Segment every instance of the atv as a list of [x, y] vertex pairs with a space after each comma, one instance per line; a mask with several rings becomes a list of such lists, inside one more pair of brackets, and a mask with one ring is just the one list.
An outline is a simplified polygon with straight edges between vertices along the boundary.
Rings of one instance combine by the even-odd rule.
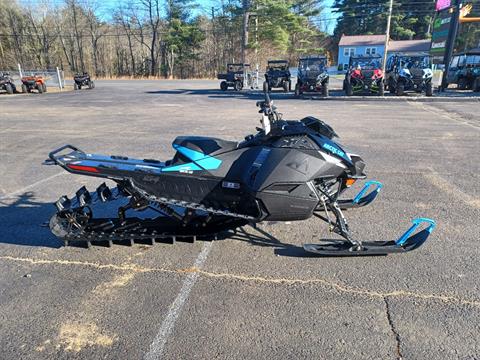
[[95, 85], [92, 79], [91, 81], [90, 75], [86, 72], [81, 73], [83, 74], [78, 74], [74, 75], [74, 90], [81, 90], [83, 86], [84, 87], [89, 87], [87, 88], [92, 89], [96, 86]]
[[216, 79], [223, 80], [220, 84], [220, 89], [223, 91], [229, 90], [227, 89], [232, 86], [235, 91], [242, 91], [244, 84], [244, 77], [247, 76], [246, 80], [247, 84], [251, 84], [251, 75], [249, 72], [250, 65], [248, 64], [237, 63], [235, 64], [231, 63], [227, 65], [227, 72], [218, 74]]
[[385, 76], [385, 82], [390, 93], [401, 96], [408, 90], [414, 91], [418, 93], [425, 92], [426, 96], [433, 96], [433, 85], [432, 83], [433, 73], [431, 69], [431, 64], [428, 55], [418, 55], [410, 56], [405, 54], [403, 55], [395, 55], [390, 58], [387, 63], [387, 68]]
[[299, 58], [297, 81], [295, 88], [295, 95], [299, 96], [306, 92], [321, 92], [323, 96], [329, 96], [329, 75], [327, 71], [327, 61], [325, 56], [307, 56], [309, 57]]
[[47, 89], [45, 81], [43, 77], [38, 75], [34, 75], [32, 76], [25, 76], [21, 78], [22, 84], [21, 88], [23, 93], [29, 93], [33, 91], [31, 90], [37, 90], [39, 94], [46, 92], [47, 92]]
[[351, 96], [355, 94], [376, 94], [380, 96], [384, 96], [384, 85], [382, 68], [381, 63], [381, 56], [377, 54], [375, 55], [363, 55], [351, 56], [349, 62], [349, 68], [345, 76], [345, 79], [343, 84], [343, 88], [347, 96]]
[[57, 211], [49, 222], [50, 230], [67, 245], [71, 242], [83, 242], [90, 248], [93, 241], [102, 242], [110, 246], [115, 242], [125, 242], [130, 246], [136, 241], [153, 243], [158, 240], [173, 242], [177, 239], [193, 241], [198, 238], [213, 239], [224, 236], [240, 227], [265, 221], [283, 221], [304, 220], [313, 216], [328, 223], [330, 231], [338, 234], [344, 239], [322, 240], [316, 244], [305, 244], [304, 251], [323, 256], [385, 255], [391, 253], [403, 253], [419, 248], [427, 239], [435, 225], [433, 220], [423, 218], [415, 219], [412, 226], [398, 240], [361, 242], [352, 236], [343, 211], [368, 206], [377, 196], [383, 185], [376, 181], [368, 181], [356, 196], [347, 200], [342, 195], [356, 182], [365, 179], [365, 164], [361, 157], [345, 150], [335, 139], [337, 133], [323, 121], [310, 116], [299, 120], [284, 120], [266, 93], [265, 100], [256, 102], [262, 115], [259, 131], [239, 142], [224, 140], [212, 137], [179, 136], [172, 143], [176, 152], [172, 159], [165, 161], [150, 159], [135, 159], [124, 156], [110, 156], [87, 153], [72, 145], [65, 145], [51, 152], [45, 164], [58, 165], [70, 173], [107, 179], [117, 184], [113, 189], [103, 183], [92, 193], [82, 186], [72, 198], [63, 195], [55, 204]]
[[282, 88], [285, 93], [291, 91], [291, 75], [289, 69], [289, 65], [288, 61], [284, 60], [270, 60], [268, 62], [267, 69], [265, 75], [265, 81], [263, 85], [264, 91], [270, 91], [274, 88]]
[[3, 73], [1, 74], [0, 75], [0, 90], [4, 90], [8, 93], [6, 94], [12, 94], [16, 92], [16, 87], [14, 83], [12, 78], [10, 77], [9, 73]]

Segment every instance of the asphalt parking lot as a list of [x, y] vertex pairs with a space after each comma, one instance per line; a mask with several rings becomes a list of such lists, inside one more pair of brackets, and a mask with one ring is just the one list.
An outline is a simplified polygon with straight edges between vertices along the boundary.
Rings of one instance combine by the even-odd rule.
[[61, 195], [73, 195], [82, 184], [93, 189], [102, 181], [68, 174], [57, 167], [40, 165], [50, 151], [68, 142], [88, 152], [165, 160], [174, 155], [170, 144], [177, 135], [206, 135], [240, 141], [260, 124], [255, 102], [261, 97], [250, 93], [219, 92], [217, 81], [193, 81], [97, 81], [95, 90], [38, 95], [0, 96], [0, 358], [5, 359], [214, 359], [283, 359], [300, 358], [323, 359], [480, 359], [480, 286], [479, 275], [480, 177], [480, 104], [478, 100], [421, 102], [412, 100], [386, 101], [294, 99], [278, 92], [272, 96], [287, 120], [313, 115], [332, 125], [345, 147], [365, 159], [368, 178], [380, 180], [385, 186], [376, 202], [369, 207], [346, 213], [356, 238], [379, 240], [394, 239], [410, 226], [410, 220], [421, 215], [435, 219], [438, 225], [427, 243], [417, 251], [403, 255], [367, 258], [320, 258], [305, 256], [300, 244], [329, 236], [326, 225], [314, 219], [302, 222], [262, 224], [260, 229], [272, 235], [268, 236], [247, 226], [243, 235], [213, 242], [186, 243], [85, 248], [64, 246], [43, 225], [55, 211], [52, 203]]

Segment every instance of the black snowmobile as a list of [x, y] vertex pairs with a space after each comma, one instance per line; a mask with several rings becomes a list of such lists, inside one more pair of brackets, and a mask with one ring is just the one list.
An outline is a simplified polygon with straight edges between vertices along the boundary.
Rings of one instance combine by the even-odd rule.
[[[317, 244], [304, 244], [305, 251], [325, 256], [383, 255], [410, 251], [422, 246], [435, 226], [435, 221], [423, 218], [415, 219], [411, 228], [396, 241], [360, 241], [352, 238], [343, 210], [366, 206], [374, 200], [383, 186], [378, 181], [368, 181], [354, 199], [342, 199], [341, 196], [354, 182], [365, 179], [363, 160], [357, 155], [349, 153], [333, 140], [337, 135], [329, 125], [313, 117], [306, 117], [299, 121], [284, 121], [266, 93], [265, 100], [257, 102], [262, 118], [262, 126], [255, 135], [249, 135], [240, 143], [209, 137], [187, 136], [177, 137], [173, 143], [176, 153], [172, 159], [165, 162], [149, 159], [133, 159], [122, 156], [106, 156], [86, 153], [71, 145], [66, 145], [50, 153], [46, 163], [58, 165], [72, 173], [110, 179], [118, 185], [111, 190], [104, 182], [93, 193], [82, 187], [73, 199], [63, 196], [55, 203], [58, 212], [50, 219], [50, 228], [54, 234], [65, 241], [83, 241], [90, 247], [92, 241], [105, 241], [109, 245], [118, 241], [151, 241], [184, 238], [195, 239], [199, 237], [216, 238], [219, 234], [249, 224], [265, 221], [282, 221], [303, 220], [314, 216], [327, 222], [331, 231], [341, 235], [344, 239], [322, 240]], [[112, 201], [119, 205], [114, 217], [94, 217], [93, 205]], [[426, 223], [422, 230], [418, 231], [419, 226]]]

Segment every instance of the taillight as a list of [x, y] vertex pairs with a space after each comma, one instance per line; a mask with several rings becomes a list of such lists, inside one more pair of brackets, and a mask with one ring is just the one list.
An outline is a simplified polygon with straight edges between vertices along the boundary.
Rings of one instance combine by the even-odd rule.
[[76, 165], [72, 164], [68, 164], [67, 167], [73, 170], [83, 171], [87, 172], [98, 173], [99, 171], [97, 168], [89, 166]]

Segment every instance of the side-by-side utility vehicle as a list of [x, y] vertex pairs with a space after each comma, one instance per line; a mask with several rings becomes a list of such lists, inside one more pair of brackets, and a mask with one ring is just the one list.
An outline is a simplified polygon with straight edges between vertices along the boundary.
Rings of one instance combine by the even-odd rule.
[[384, 86], [381, 56], [377, 54], [373, 55], [363, 55], [351, 56], [349, 62], [349, 67], [345, 76], [343, 88], [347, 96], [350, 96], [358, 94], [373, 94], [383, 96], [384, 94]]
[[308, 92], [315, 92], [320, 93], [324, 96], [329, 96], [329, 75], [327, 71], [327, 60], [325, 56], [307, 56], [299, 59], [297, 81], [295, 88], [295, 95], [298, 96]]
[[265, 75], [265, 81], [263, 85], [265, 91], [270, 91], [275, 88], [282, 88], [285, 93], [291, 91], [291, 74], [289, 68], [289, 62], [286, 60], [270, 60], [268, 62], [267, 69]]

